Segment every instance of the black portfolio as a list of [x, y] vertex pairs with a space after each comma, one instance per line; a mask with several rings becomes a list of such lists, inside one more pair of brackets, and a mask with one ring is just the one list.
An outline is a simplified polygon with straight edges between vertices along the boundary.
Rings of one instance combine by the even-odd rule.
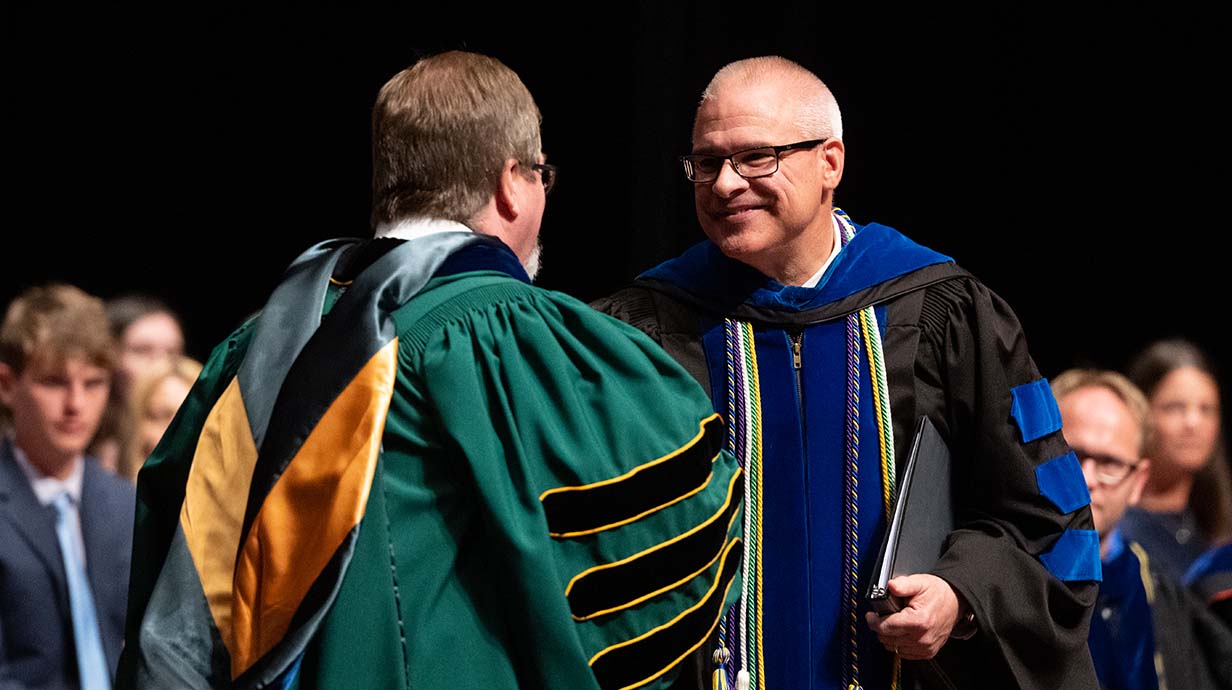
[[899, 610], [900, 604], [887, 592], [887, 582], [895, 576], [929, 572], [941, 554], [945, 539], [954, 527], [951, 493], [949, 448], [926, 415], [918, 421], [909, 457], [897, 481], [898, 493], [889, 525], [880, 548], [868, 588], [867, 597], [872, 608], [883, 615]]

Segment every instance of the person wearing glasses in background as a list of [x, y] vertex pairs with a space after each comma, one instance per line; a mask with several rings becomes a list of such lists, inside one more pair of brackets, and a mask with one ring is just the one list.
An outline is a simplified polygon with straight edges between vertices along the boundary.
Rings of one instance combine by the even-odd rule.
[[658, 688], [674, 680], [677, 663], [702, 643], [737, 592], [742, 472], [722, 446], [723, 424], [698, 384], [644, 334], [567, 296], [533, 287], [540, 224], [555, 170], [542, 160], [539, 109], [517, 74], [492, 57], [454, 50], [425, 58], [393, 77], [379, 92], [373, 115], [374, 241], [332, 240], [313, 247], [293, 264], [260, 313], [215, 349], [177, 417], [139, 473], [131, 604], [118, 688], [292, 687], [309, 688]]
[[1148, 481], [1152, 463], [1142, 455], [1152, 436], [1149, 404], [1144, 394], [1126, 377], [1113, 371], [1071, 368], [1050, 382], [1063, 419], [1064, 435], [1084, 473], [1100, 542], [1103, 576], [1088, 643], [1102, 687], [1106, 690], [1165, 688], [1173, 690], [1232, 688], [1232, 632], [1181, 583], [1159, 571], [1140, 545], [1122, 536], [1121, 521], [1127, 509], [1137, 504]]
[[[1055, 402], [1028, 351], [1022, 330], [1010, 306], [947, 257], [881, 224], [860, 224], [833, 205], [846, 154], [839, 108], [829, 89], [810, 70], [772, 55], [737, 61], [720, 69], [704, 91], [694, 122], [691, 153], [680, 158], [707, 240], [639, 276], [632, 285], [591, 304], [651, 334], [711, 392], [717, 410], [729, 417], [730, 443], [748, 473], [742, 599], [695, 662], [692, 687], [710, 687], [712, 679], [753, 688], [828, 689], [914, 687], [1093, 689], [1097, 682], [1085, 642], [1100, 573], [1098, 546], [1079, 466], [1069, 461]], [[932, 571], [893, 579], [888, 587], [903, 609], [881, 618], [862, 603], [895, 492], [895, 477], [908, 455], [913, 431], [922, 415], [930, 418], [952, 450], [956, 528]]]

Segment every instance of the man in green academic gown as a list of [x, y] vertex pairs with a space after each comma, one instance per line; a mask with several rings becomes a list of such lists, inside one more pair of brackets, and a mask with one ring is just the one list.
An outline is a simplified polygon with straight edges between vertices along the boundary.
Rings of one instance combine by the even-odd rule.
[[517, 75], [492, 58], [461, 51], [424, 58], [389, 81], [378, 95], [373, 118], [375, 239], [323, 241], [298, 257], [261, 312], [215, 349], [173, 425], [140, 473], [128, 628], [119, 688], [653, 688], [672, 683], [680, 663], [704, 643], [738, 589], [743, 474], [723, 446], [725, 426], [698, 385], [645, 335], [566, 296], [531, 287], [541, 216], [556, 171], [542, 159], [538, 108]]

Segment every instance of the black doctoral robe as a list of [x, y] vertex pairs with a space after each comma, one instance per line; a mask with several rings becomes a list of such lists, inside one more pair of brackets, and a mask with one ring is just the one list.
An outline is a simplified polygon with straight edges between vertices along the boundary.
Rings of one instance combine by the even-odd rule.
[[[766, 688], [838, 688], [851, 680], [851, 652], [838, 619], [842, 560], [835, 533], [841, 530], [842, 394], [837, 380], [846, 375], [842, 343], [845, 316], [872, 306], [883, 345], [896, 459], [905, 461], [915, 420], [927, 414], [947, 440], [956, 458], [953, 492], [958, 523], [932, 573], [946, 580], [974, 611], [978, 632], [967, 640], [952, 638], [932, 662], [903, 664], [903, 686], [978, 688], [1096, 688], [1096, 679], [1087, 646], [1088, 625], [1100, 575], [1098, 545], [1079, 464], [1065, 443], [1055, 402], [1031, 357], [1019, 322], [1007, 303], [949, 258], [915, 244], [889, 227], [873, 224], [858, 227], [815, 288], [783, 286], [705, 242], [640, 276], [632, 285], [592, 304], [648, 333], [711, 391], [717, 411], [729, 409], [722, 334], [726, 318], [752, 323], [764, 424], [765, 509], [762, 626]], [[885, 524], [881, 477], [875, 469], [876, 437], [868, 438], [871, 394], [863, 393], [860, 418], [859, 575], [862, 592]], [[857, 627], [859, 676], [863, 688], [892, 687], [895, 660], [866, 628], [861, 607]], [[693, 686], [709, 687], [710, 654], [700, 654]], [[868, 362], [862, 362], [860, 380], [870, 390]]]

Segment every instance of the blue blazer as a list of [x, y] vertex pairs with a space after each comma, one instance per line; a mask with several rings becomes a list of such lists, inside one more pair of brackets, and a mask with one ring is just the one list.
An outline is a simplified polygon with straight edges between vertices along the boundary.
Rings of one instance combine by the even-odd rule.
[[[9, 439], [0, 441], [0, 688], [76, 689], [79, 685], [65, 573], [55, 530], [54, 508], [41, 506], [15, 459]], [[86, 459], [80, 510], [88, 571], [108, 662], [114, 672], [122, 645], [130, 565], [135, 492], [131, 483], [100, 468], [94, 461]]]

